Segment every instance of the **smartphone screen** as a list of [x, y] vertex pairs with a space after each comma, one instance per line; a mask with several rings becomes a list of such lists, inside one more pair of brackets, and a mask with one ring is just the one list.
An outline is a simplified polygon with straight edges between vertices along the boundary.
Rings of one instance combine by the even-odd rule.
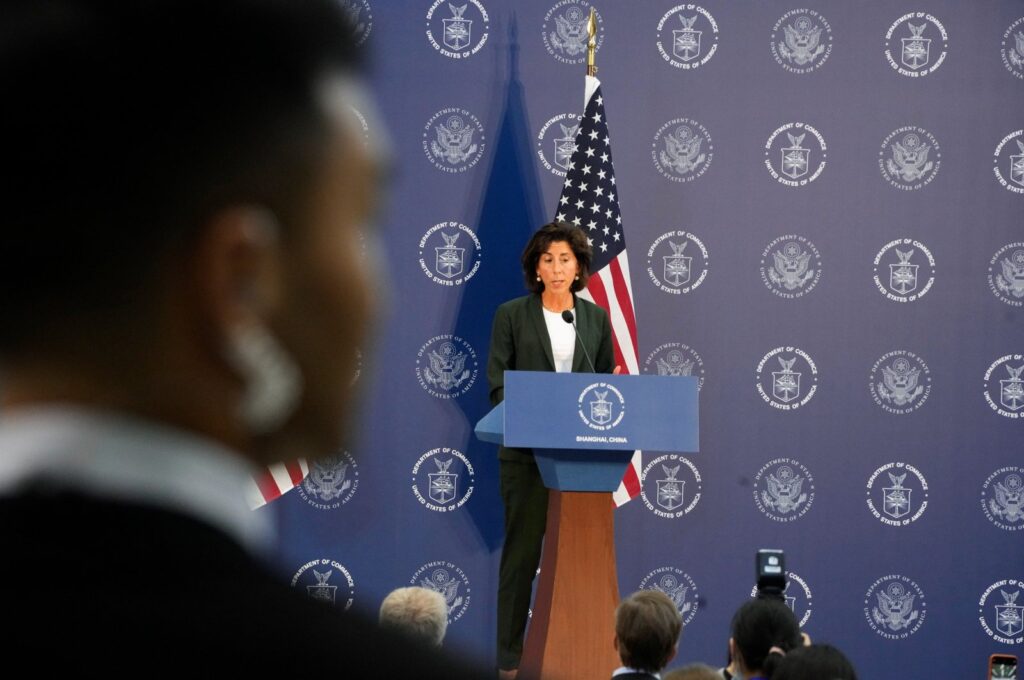
[[756, 555], [756, 563], [757, 591], [759, 597], [770, 597], [778, 599], [782, 597], [786, 584], [785, 558], [782, 550], [772, 549], [759, 549]]

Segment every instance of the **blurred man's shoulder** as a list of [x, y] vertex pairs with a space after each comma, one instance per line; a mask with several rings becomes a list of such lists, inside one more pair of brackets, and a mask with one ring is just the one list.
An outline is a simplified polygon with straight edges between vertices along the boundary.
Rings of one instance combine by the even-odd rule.
[[335, 609], [300, 594], [227, 535], [200, 521], [165, 509], [43, 488], [0, 498], [0, 529], [9, 540], [7, 558], [0, 562], [0, 590], [18, 642], [29, 647], [60, 640], [47, 664], [51, 668], [75, 668], [93, 659], [109, 670], [134, 668], [138, 657], [149, 657], [163, 669], [235, 672], [246, 669], [300, 673], [318, 670], [373, 675], [407, 673], [422, 677], [476, 677], [471, 669], [378, 629], [373, 621]]

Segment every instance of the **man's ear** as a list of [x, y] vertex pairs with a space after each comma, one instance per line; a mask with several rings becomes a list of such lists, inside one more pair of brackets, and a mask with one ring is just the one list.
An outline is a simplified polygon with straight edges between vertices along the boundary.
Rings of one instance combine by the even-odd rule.
[[204, 326], [219, 341], [232, 329], [256, 323], [266, 323], [266, 317], [278, 306], [281, 292], [280, 257], [278, 241], [278, 223], [273, 214], [257, 206], [238, 206], [218, 212], [208, 221], [193, 248], [191, 260], [194, 302], [198, 309]]

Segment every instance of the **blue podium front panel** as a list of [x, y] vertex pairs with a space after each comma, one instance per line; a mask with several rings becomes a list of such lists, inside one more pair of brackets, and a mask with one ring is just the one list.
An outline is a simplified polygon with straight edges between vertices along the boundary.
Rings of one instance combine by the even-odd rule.
[[678, 452], [697, 452], [699, 439], [698, 418], [697, 379], [692, 377], [653, 376], [507, 371], [505, 375], [505, 445], [512, 447], [558, 449], [624, 450], [641, 449]]

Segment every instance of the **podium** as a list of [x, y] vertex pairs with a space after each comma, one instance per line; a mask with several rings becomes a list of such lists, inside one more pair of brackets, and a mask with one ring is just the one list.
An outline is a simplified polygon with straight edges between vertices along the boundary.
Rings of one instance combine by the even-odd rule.
[[551, 490], [540, 575], [520, 668], [520, 678], [588, 679], [607, 677], [621, 664], [612, 645], [614, 633], [613, 613], [619, 599], [615, 560], [613, 502], [609, 493], [617, 489], [635, 450], [697, 452], [699, 443], [697, 379], [692, 377], [505, 371], [504, 400], [477, 424], [475, 431], [479, 439], [512, 447], [532, 449], [545, 485]]

